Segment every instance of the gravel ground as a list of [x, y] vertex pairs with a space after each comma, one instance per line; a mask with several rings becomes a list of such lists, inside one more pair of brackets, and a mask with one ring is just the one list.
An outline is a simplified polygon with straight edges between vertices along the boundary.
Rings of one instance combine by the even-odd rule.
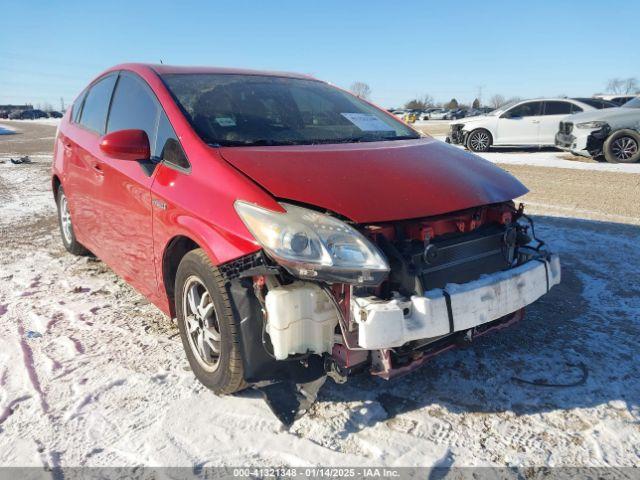
[[[484, 338], [466, 348], [445, 353], [414, 374], [390, 383], [364, 376], [341, 386], [328, 382], [309, 413], [285, 431], [253, 391], [230, 397], [217, 397], [198, 384], [189, 371], [174, 324], [93, 257], [73, 257], [65, 252], [59, 240], [48, 176], [53, 128], [20, 124], [21, 134], [0, 136], [0, 161], [29, 152], [35, 163], [27, 165], [0, 164], [0, 456], [0, 465], [73, 466], [355, 465], [422, 466], [639, 466], [640, 450], [640, 387], [638, 341], [640, 337], [640, 237], [637, 175], [523, 166], [507, 167], [534, 191], [525, 198], [536, 207], [538, 231], [562, 255], [563, 283], [529, 309], [527, 318], [512, 328]], [[585, 212], [596, 212], [602, 221], [592, 221]], [[618, 198], [629, 206], [613, 210]], [[539, 383], [555, 383], [565, 387], [544, 387]]]

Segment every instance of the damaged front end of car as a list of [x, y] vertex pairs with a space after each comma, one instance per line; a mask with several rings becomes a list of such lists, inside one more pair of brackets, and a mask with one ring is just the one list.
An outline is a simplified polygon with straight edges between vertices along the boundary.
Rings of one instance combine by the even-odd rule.
[[478, 207], [459, 212], [421, 219], [355, 225], [335, 216], [290, 204], [282, 204], [286, 213], [271, 212], [255, 205], [237, 202], [236, 210], [264, 250], [221, 266], [240, 333], [245, 379], [261, 391], [275, 414], [286, 424], [290, 424], [311, 405], [328, 375], [341, 384], [352, 375], [365, 372], [388, 379], [413, 371], [435, 355], [494, 330], [506, 327], [522, 318], [523, 308], [545, 294], [560, 281], [560, 263], [557, 255], [550, 253], [536, 236], [532, 220], [510, 202]]
[[465, 145], [466, 143], [467, 132], [464, 131], [464, 124], [460, 124], [452, 123], [447, 137], [445, 142], [458, 145]]

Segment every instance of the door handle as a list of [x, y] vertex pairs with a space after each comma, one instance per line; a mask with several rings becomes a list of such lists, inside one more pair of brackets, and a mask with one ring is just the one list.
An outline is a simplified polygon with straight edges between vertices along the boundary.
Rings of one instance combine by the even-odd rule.
[[532, 123], [537, 124], [541, 123], [540, 122], [540, 120], [532, 120]]
[[92, 168], [94, 171], [95, 172], [101, 175], [104, 175], [104, 172], [100, 163], [97, 162], [93, 162], [92, 164]]

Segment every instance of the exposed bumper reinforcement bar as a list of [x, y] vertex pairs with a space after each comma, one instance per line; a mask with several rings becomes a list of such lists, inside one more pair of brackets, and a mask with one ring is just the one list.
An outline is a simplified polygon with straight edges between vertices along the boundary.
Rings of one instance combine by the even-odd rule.
[[358, 343], [361, 348], [375, 350], [399, 347], [411, 341], [435, 338], [470, 329], [506, 316], [536, 301], [561, 281], [561, 269], [558, 255], [553, 254], [545, 257], [534, 258], [515, 268], [484, 276], [477, 280], [463, 284], [449, 284], [443, 289], [436, 289], [425, 292], [424, 296], [414, 296], [409, 299], [397, 299], [385, 301], [370, 297], [353, 297], [351, 304], [353, 318], [358, 322]]

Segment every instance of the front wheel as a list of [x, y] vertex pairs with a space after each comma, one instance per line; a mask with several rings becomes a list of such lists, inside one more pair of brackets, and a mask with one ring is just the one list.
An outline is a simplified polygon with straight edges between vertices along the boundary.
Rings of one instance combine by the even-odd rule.
[[624, 129], [613, 133], [605, 142], [603, 148], [604, 155], [607, 161], [611, 163], [634, 163], [640, 160], [640, 134], [633, 130]]
[[223, 277], [202, 249], [195, 249], [186, 254], [181, 261], [178, 268], [175, 283], [175, 304], [179, 329], [183, 347], [192, 370], [199, 381], [217, 394], [230, 394], [248, 387], [243, 378], [243, 364], [240, 349], [240, 339], [239, 328], [234, 320], [229, 299], [225, 290]]
[[489, 151], [492, 141], [491, 134], [486, 130], [482, 129], [478, 129], [471, 132], [468, 137], [466, 145], [468, 149], [474, 152], [485, 152]]

